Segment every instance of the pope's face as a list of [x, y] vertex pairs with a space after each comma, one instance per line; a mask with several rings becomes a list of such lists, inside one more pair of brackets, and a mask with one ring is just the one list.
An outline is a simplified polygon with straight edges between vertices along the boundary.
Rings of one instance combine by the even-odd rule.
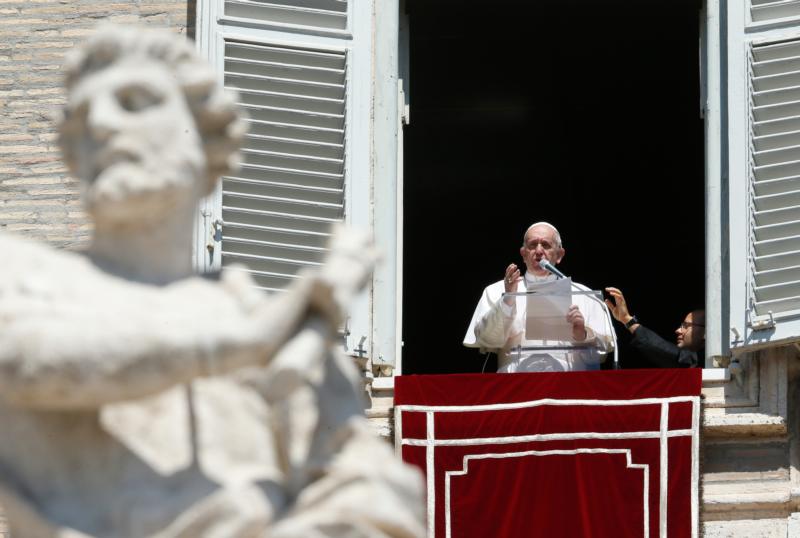
[[542, 276], [550, 273], [539, 266], [539, 261], [544, 258], [556, 266], [561, 260], [564, 253], [564, 249], [558, 247], [554, 230], [548, 226], [540, 225], [532, 228], [525, 234], [525, 242], [519, 251], [529, 272]]
[[75, 171], [84, 182], [84, 196], [87, 209], [97, 220], [118, 225], [162, 217], [169, 214], [181, 200], [191, 196], [192, 202], [201, 195], [199, 182], [205, 169], [205, 157], [197, 130], [181, 89], [163, 63], [139, 58], [123, 60], [83, 77], [70, 93], [63, 132], [65, 141], [75, 158]]

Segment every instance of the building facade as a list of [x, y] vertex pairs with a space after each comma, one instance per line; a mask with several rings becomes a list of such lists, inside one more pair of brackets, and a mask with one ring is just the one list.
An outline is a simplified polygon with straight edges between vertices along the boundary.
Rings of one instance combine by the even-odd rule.
[[[54, 120], [64, 99], [60, 69], [64, 53], [102, 21], [163, 26], [196, 39], [200, 51], [218, 71], [221, 82], [237, 92], [251, 124], [241, 173], [224, 179], [220, 188], [199, 208], [194, 259], [199, 270], [214, 270], [232, 263], [244, 264], [261, 288], [278, 293], [302, 267], [316, 265], [324, 255], [328, 224], [339, 219], [372, 231], [385, 259], [342, 332], [345, 349], [361, 366], [370, 403], [367, 409], [379, 434], [391, 436], [390, 414], [393, 376], [402, 373], [403, 125], [409, 121], [406, 37], [410, 30], [399, 1], [357, 0], [143, 0], [113, 4], [90, 0], [2, 0], [0, 12], [0, 230], [26, 235], [62, 248], [81, 249], [91, 231], [80, 206], [78, 184], [67, 175], [56, 148]], [[702, 96], [706, 133], [706, 260], [707, 358], [704, 380], [701, 513], [704, 536], [800, 536], [800, 453], [798, 449], [800, 306], [800, 38], [800, 10], [793, 1], [748, 0], [740, 3], [706, 0], [701, 18]]]

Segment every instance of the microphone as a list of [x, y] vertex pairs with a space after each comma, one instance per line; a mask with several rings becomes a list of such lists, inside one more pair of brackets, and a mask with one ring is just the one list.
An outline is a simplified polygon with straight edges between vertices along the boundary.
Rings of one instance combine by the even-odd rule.
[[560, 279], [567, 277], [545, 258], [543, 258], [538, 262], [539, 266], [553, 274]]

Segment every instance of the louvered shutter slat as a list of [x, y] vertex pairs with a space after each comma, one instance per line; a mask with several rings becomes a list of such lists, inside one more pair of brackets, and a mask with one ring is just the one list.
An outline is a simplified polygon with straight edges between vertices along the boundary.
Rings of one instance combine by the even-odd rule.
[[754, 193], [756, 197], [767, 196], [774, 194], [778, 194], [790, 191], [800, 190], [800, 176], [785, 178], [774, 180], [770, 180], [754, 183]]
[[760, 241], [754, 244], [754, 250], [758, 256], [766, 256], [789, 251], [800, 251], [800, 237], [791, 237], [789, 238], [784, 238]]
[[791, 146], [800, 146], [800, 131], [791, 131], [763, 136], [753, 138], [754, 147], [756, 151], [766, 151]]
[[776, 314], [792, 311], [800, 309], [800, 295], [794, 296], [772, 301], [761, 301], [761, 306], [764, 311], [768, 312], [772, 312]]
[[230, 235], [244, 239], [262, 240], [265, 236], [276, 242], [282, 244], [303, 244], [311, 247], [326, 248], [330, 236], [328, 233], [320, 233], [287, 228], [271, 227], [259, 226], [235, 222], [230, 222], [225, 224]]
[[760, 92], [755, 96], [762, 106], [766, 106], [795, 101], [800, 101], [800, 86], [792, 86], [773, 90], [768, 90]]
[[279, 290], [286, 286], [303, 266], [316, 266], [323, 260], [330, 224], [344, 218], [346, 54], [298, 47], [287, 47], [230, 41], [225, 44], [225, 86], [240, 90], [240, 102], [247, 112], [250, 130], [244, 143], [242, 168], [235, 176], [223, 178], [222, 201], [222, 266], [232, 263], [244, 263], [260, 289]]
[[791, 266], [783, 269], [767, 270], [759, 272], [760, 280], [762, 282], [762, 286], [768, 286], [780, 284], [786, 282], [790, 282], [800, 280], [800, 266]]
[[253, 165], [271, 166], [281, 168], [286, 168], [308, 172], [326, 174], [335, 178], [341, 178], [343, 173], [343, 161], [340, 159], [335, 159], [312, 156], [289, 154], [254, 150], [245, 150], [243, 153], [248, 162]]
[[755, 108], [753, 110], [755, 122], [768, 121], [785, 118], [789, 114], [793, 113], [798, 105], [798, 101], [792, 101], [788, 102], [783, 102]]
[[789, 282], [782, 282], [777, 284], [762, 286], [755, 289], [756, 299], [762, 302], [771, 301], [784, 301], [789, 298], [800, 296], [800, 281], [791, 281]]
[[340, 217], [342, 210], [341, 204], [332, 204], [294, 198], [282, 198], [278, 197], [250, 195], [234, 191], [223, 191], [223, 204], [236, 207], [240, 209], [257, 211], [266, 208], [279, 213], [293, 215], [299, 218], [308, 217], [317, 217], [335, 220]]
[[800, 71], [788, 71], [788, 70], [781, 73], [754, 78], [754, 84], [758, 87], [760, 92], [771, 90], [775, 90], [791, 88], [800, 85]]
[[328, 99], [322, 98], [314, 99], [307, 96], [301, 96], [289, 94], [273, 93], [261, 91], [245, 91], [239, 90], [241, 103], [248, 106], [267, 106], [295, 110], [302, 109], [310, 112], [314, 112], [326, 114], [338, 114], [342, 109], [343, 99]]
[[331, 158], [336, 159], [341, 156], [343, 148], [341, 144], [328, 144], [299, 139], [291, 139], [271, 136], [251, 135], [244, 145], [242, 149], [251, 150], [284, 153], [294, 154], [310, 152], [321, 157]]
[[293, 65], [298, 65], [311, 68], [344, 69], [345, 59], [341, 53], [308, 49], [292, 48], [240, 42], [228, 42], [226, 47], [227, 55], [243, 60], [249, 60], [258, 62]]
[[800, 283], [796, 283], [777, 286], [774, 289], [770, 288], [757, 288], [755, 293], [758, 301], [770, 305], [770, 310], [776, 313], [784, 311], [787, 308], [795, 308], [800, 298]]
[[300, 7], [319, 9], [325, 9], [346, 12], [347, 0], [253, 0], [256, 1], [265, 1], [269, 3], [291, 6]]
[[751, 19], [755, 22], [764, 22], [789, 17], [796, 17], [800, 16], [800, 1], [796, 0], [752, 0], [751, 5]]
[[[243, 255], [247, 255], [263, 259], [272, 258], [288, 260], [295, 260], [303, 264], [312, 264], [318, 261], [325, 249], [302, 244], [280, 243], [264, 241], [259, 239], [247, 238], [236, 236], [227, 238], [231, 251]], [[264, 253], [267, 249], [269, 253], [268, 257]]]
[[[755, 172], [759, 180], [771, 180], [781, 178], [785, 178], [800, 175], [800, 160], [792, 160], [789, 162], [779, 162], [756, 167]], [[788, 152], [788, 157], [792, 159], [800, 159], [800, 153]]]
[[[773, 149], [762, 151], [756, 151], [754, 154], [754, 164], [759, 167], [764, 166], [780, 165], [792, 160], [800, 156], [800, 146], [785, 146], [783, 147], [777, 147]], [[779, 176], [783, 178], [787, 176]]]
[[282, 169], [273, 167], [269, 167], [249, 165], [243, 165], [236, 177], [247, 179], [266, 180], [281, 183], [288, 183], [311, 187], [332, 188], [340, 188], [342, 184], [341, 178], [337, 176], [305, 173], [294, 170]]
[[278, 0], [226, 0], [224, 5], [225, 15], [229, 17], [243, 18], [275, 24], [282, 24], [312, 27], [334, 30], [344, 30], [347, 26], [347, 2], [339, 0], [293, 0], [289, 2]]
[[760, 122], [753, 123], [753, 137], [772, 136], [796, 131], [800, 131], [800, 116], [794, 116], [790, 117]]
[[753, 54], [754, 64], [776, 60], [780, 61], [787, 58], [800, 57], [800, 44], [796, 42], [790, 41], [788, 42], [772, 43], [759, 45], [758, 49], [752, 51]]
[[261, 77], [276, 78], [301, 84], [305, 83], [316, 86], [331, 85], [336, 88], [340, 87], [343, 77], [343, 70], [291, 64], [251, 60], [228, 56], [226, 60], [226, 70], [232, 73], [237, 73], [243, 75], [255, 75]]
[[[236, 224], [255, 226], [266, 228], [286, 228], [298, 231], [305, 231], [317, 234], [328, 233], [332, 220], [323, 218], [304, 218], [296, 214], [284, 213], [263, 209], [252, 210], [239, 207], [223, 206], [223, 210], [229, 218], [234, 228]], [[226, 221], [226, 228], [229, 222]]]
[[[249, 163], [242, 166], [243, 172], [248, 172], [245, 176], [251, 179], [263, 178], [269, 180], [297, 181], [306, 184], [316, 180], [320, 186], [330, 188], [336, 188], [342, 184], [342, 175], [337, 173], [330, 173], [311, 170], [306, 167], [305, 169], [297, 168], [283, 168], [269, 164]], [[255, 159], [251, 154], [250, 159]], [[266, 161], [262, 158], [262, 162]]]
[[233, 204], [240, 209], [257, 211], [267, 207], [272, 211], [302, 217], [320, 218], [333, 220], [338, 219], [342, 211], [341, 204], [329, 203], [312, 200], [304, 200], [297, 198], [257, 195], [253, 195], [235, 191], [224, 191], [223, 196], [223, 203]]
[[800, 236], [800, 221], [795, 220], [781, 223], [775, 225], [761, 226], [756, 228], [755, 231], [760, 239], [764, 241], [789, 237]]
[[787, 56], [760, 60], [757, 59], [753, 64], [753, 75], [756, 77], [779, 76], [783, 76], [788, 72], [795, 72], [800, 71], [800, 49], [792, 48], [783, 48], [779, 50]]
[[[757, 277], [762, 271], [770, 271], [786, 269], [800, 265], [800, 251], [795, 251], [791, 252], [784, 252], [762, 256], [757, 256], [754, 262]], [[755, 286], [757, 288], [762, 284], [758, 279]]]
[[231, 69], [225, 72], [226, 81], [230, 86], [247, 90], [260, 90], [266, 92], [282, 93], [302, 97], [314, 97], [340, 100], [344, 98], [341, 87], [335, 83], [321, 82], [316, 82], [294, 78], [269, 77], [258, 73], [257, 70]]
[[282, 169], [266, 167], [247, 166], [242, 168], [234, 179], [265, 181], [273, 183], [293, 185], [299, 187], [331, 189], [341, 189], [343, 185], [342, 177], [319, 174], [312, 174], [299, 172], [295, 170]]
[[757, 213], [766, 211], [797, 208], [800, 204], [800, 191], [793, 191], [791, 192], [784, 192], [763, 196], [756, 196], [754, 199], [754, 206]]
[[343, 128], [344, 119], [343, 115], [325, 114], [305, 110], [289, 109], [274, 107], [243, 105], [243, 107], [250, 115], [254, 119], [272, 124], [289, 125], [302, 128], [331, 130], [341, 132]]
[[228, 185], [229, 189], [251, 195], [267, 196], [289, 198], [298, 196], [306, 199], [322, 203], [340, 204], [343, 197], [343, 191], [340, 189], [314, 188], [288, 184], [237, 178], [228, 178]]
[[757, 234], [761, 226], [782, 224], [783, 223], [796, 221], [798, 214], [796, 208], [788, 208], [786, 209], [781, 209], [758, 211], [754, 211], [753, 215], [756, 226], [754, 230], [756, 235], [756, 242], [761, 238]]
[[264, 120], [258, 120], [250, 119], [248, 123], [251, 135], [302, 140], [310, 142], [317, 142], [325, 144], [337, 144], [341, 145], [344, 134], [343, 129], [331, 129], [298, 125], [294, 124], [274, 123]]

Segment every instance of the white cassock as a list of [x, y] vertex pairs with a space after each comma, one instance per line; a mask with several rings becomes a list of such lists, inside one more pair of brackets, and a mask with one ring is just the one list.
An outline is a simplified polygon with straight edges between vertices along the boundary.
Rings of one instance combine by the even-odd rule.
[[[588, 336], [584, 341], [542, 340], [525, 340], [526, 296], [517, 296], [513, 305], [508, 307], [502, 300], [502, 295], [506, 291], [502, 280], [486, 287], [476, 308], [462, 345], [498, 353], [498, 372], [510, 373], [519, 372], [566, 371], [597, 370], [605, 357], [605, 353], [613, 349], [612, 328], [602, 304], [592, 296], [578, 294], [572, 295], [572, 304], [576, 304], [583, 315]], [[527, 272], [518, 284], [517, 292], [525, 292], [529, 283], [555, 280], [556, 276], [539, 277]], [[540, 349], [517, 351], [517, 346], [528, 347], [564, 347], [569, 349]], [[575, 283], [575, 287], [582, 291], [589, 291], [588, 287]]]

